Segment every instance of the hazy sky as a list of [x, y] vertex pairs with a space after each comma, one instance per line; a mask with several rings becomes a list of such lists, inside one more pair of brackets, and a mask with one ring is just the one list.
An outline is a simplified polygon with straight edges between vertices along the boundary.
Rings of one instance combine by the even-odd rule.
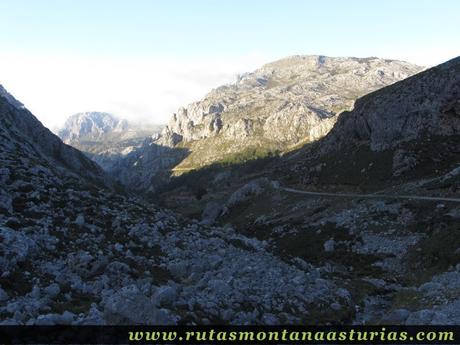
[[235, 80], [235, 74], [252, 70], [272, 60], [295, 54], [320, 54], [332, 56], [375, 56], [405, 60], [423, 65], [433, 65], [460, 55], [460, 1], [456, 0], [323, 0], [283, 0], [275, 1], [263, 0], [165, 1], [143, 0], [0, 0], [0, 82], [17, 98], [24, 103], [44, 124], [52, 128], [61, 125], [69, 115], [81, 111], [108, 111], [132, 120], [147, 120], [158, 123], [164, 123], [178, 107], [199, 99], [210, 89]]

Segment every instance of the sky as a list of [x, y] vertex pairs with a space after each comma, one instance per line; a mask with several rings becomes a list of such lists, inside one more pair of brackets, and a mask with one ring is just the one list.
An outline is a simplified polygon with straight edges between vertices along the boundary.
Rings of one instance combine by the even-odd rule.
[[373, 56], [403, 60], [426, 66], [435, 65], [460, 55], [460, 0], [277, 0], [156, 0], [0, 0], [0, 83], [52, 130], [62, 126], [68, 116], [81, 111], [106, 111], [135, 122], [165, 123], [179, 107], [198, 100], [214, 87], [235, 81], [237, 74], [253, 70], [268, 62], [291, 55], [302, 54], [367, 57]]

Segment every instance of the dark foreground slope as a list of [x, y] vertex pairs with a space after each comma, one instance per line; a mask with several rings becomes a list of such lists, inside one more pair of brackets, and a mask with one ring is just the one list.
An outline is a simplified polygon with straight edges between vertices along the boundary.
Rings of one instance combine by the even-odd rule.
[[128, 324], [219, 323], [249, 324], [266, 323], [345, 322], [353, 317], [353, 304], [349, 292], [336, 281], [322, 277], [322, 271], [310, 264], [285, 261], [267, 251], [264, 242], [238, 234], [232, 227], [211, 227], [192, 222], [184, 222], [170, 212], [146, 205], [139, 200], [122, 196], [92, 183], [99, 178], [99, 168], [78, 151], [66, 146], [46, 129], [26, 109], [1, 95], [0, 105], [0, 324], [89, 324], [120, 323]]
[[17, 160], [27, 155], [28, 159], [45, 160], [56, 170], [66, 174], [72, 174], [76, 176], [80, 176], [100, 184], [108, 182], [101, 168], [96, 164], [87, 158], [79, 151], [70, 146], [63, 144], [61, 140], [39, 122], [21, 103], [16, 100], [0, 86], [0, 128], [2, 149], [3, 153], [10, 152], [15, 152]]

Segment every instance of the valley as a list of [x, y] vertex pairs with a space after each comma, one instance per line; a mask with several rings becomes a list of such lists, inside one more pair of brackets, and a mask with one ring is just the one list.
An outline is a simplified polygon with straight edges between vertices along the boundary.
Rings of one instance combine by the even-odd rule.
[[374, 58], [330, 58], [322, 56], [297, 56], [270, 63], [230, 84], [211, 91], [205, 98], [178, 110], [165, 127], [140, 128], [106, 113], [79, 113], [70, 119], [58, 137], [46, 129], [21, 103], [3, 89], [0, 93], [0, 267], [0, 323], [4, 325], [105, 324], [437, 324], [460, 324], [460, 166], [460, 57], [429, 69], [399, 61]]

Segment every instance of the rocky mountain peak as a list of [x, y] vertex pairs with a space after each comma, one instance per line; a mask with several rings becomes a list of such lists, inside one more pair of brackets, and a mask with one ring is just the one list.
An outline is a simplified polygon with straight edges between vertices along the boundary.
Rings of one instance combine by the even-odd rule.
[[143, 124], [132, 123], [105, 112], [83, 112], [70, 116], [67, 120], [64, 127], [59, 131], [60, 138], [66, 143], [82, 151], [107, 171], [111, 170], [114, 164], [122, 157], [127, 155], [146, 142], [152, 141], [151, 137], [155, 138], [164, 126], [142, 123]]
[[59, 135], [64, 142], [69, 143], [83, 139], [98, 139], [105, 134], [113, 132], [121, 132], [128, 129], [128, 123], [125, 119], [120, 119], [110, 113], [102, 112], [81, 112], [73, 115], [67, 119], [63, 128], [59, 131]]
[[169, 122], [166, 134], [176, 133], [186, 142], [219, 136], [227, 141], [244, 139], [282, 150], [289, 146], [300, 142], [316, 140], [327, 133], [335, 122], [336, 114], [351, 107], [356, 98], [419, 72], [423, 68], [401, 61], [372, 58], [337, 58], [322, 56], [292, 56], [265, 65], [253, 72], [240, 76], [236, 83], [220, 87], [211, 91], [203, 99], [177, 111]]
[[[153, 140], [154, 145], [145, 145], [125, 161], [118, 164], [117, 176], [125, 176], [123, 182], [149, 189], [155, 177], [151, 173], [158, 170], [158, 159], [152, 158], [164, 150], [158, 150], [157, 145], [175, 149], [178, 153], [175, 160], [168, 159], [175, 150], [167, 150], [168, 160], [167, 168], [180, 172], [192, 170], [215, 163], [231, 161], [235, 156], [252, 159], [289, 151], [300, 145], [318, 140], [327, 134], [335, 124], [339, 113], [352, 108], [356, 99], [368, 93], [389, 85], [423, 70], [423, 68], [406, 62], [374, 58], [331, 57], [315, 55], [313, 56], [294, 56], [269, 63], [252, 72], [239, 75], [235, 83], [224, 85], [212, 90], [201, 100], [180, 108], [173, 115], [159, 138]], [[132, 166], [135, 161], [137, 169], [133, 174]]]

